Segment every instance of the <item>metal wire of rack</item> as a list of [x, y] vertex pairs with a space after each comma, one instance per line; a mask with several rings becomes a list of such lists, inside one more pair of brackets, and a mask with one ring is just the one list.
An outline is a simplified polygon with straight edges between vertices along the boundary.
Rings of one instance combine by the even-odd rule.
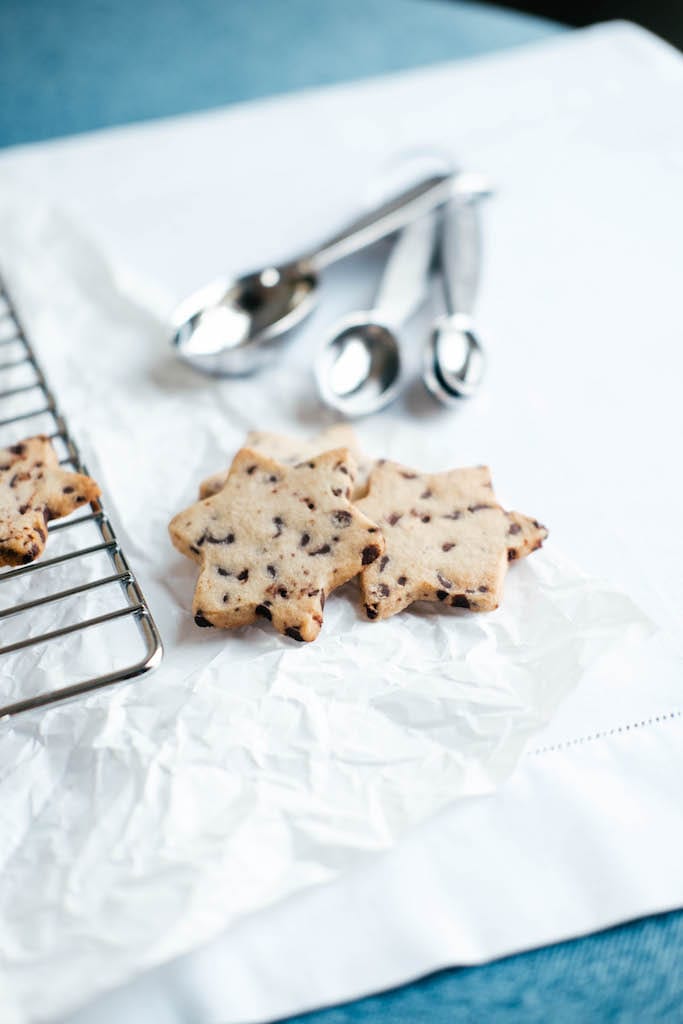
[[[0, 680], [4, 656], [41, 645], [58, 643], [65, 637], [121, 620], [131, 620], [135, 625], [144, 645], [144, 655], [135, 661], [113, 666], [109, 671], [46, 691], [24, 696], [0, 706], [0, 719], [86, 693], [108, 685], [141, 676], [159, 665], [164, 652], [158, 630], [134, 573], [130, 567], [101, 501], [97, 500], [89, 505], [91, 510], [48, 525], [47, 556], [27, 565], [0, 571], [0, 603], [10, 583], [24, 582], [32, 589], [35, 576], [57, 566], [68, 565], [73, 575], [73, 585], [5, 606], [0, 605]], [[63, 455], [59, 463], [82, 474], [87, 471], [39, 363], [5, 284], [0, 275], [0, 449], [20, 439], [14, 435], [5, 440], [7, 431], [26, 430], [22, 437], [45, 432]], [[10, 618], [113, 585], [123, 597], [123, 604], [104, 613], [70, 622], [34, 635], [24, 636], [2, 645], [3, 623]], [[50, 557], [50, 540], [55, 534], [82, 528], [84, 523], [97, 530], [97, 541]], [[111, 570], [91, 578], [85, 573], [79, 579], [79, 571], [87, 559], [101, 553]], [[28, 409], [5, 416], [3, 406], [19, 396], [29, 398]], [[26, 371], [30, 377], [18, 385], [7, 387], [8, 375]], [[30, 429], [38, 421], [41, 429]], [[0, 702], [4, 698], [0, 681]]]

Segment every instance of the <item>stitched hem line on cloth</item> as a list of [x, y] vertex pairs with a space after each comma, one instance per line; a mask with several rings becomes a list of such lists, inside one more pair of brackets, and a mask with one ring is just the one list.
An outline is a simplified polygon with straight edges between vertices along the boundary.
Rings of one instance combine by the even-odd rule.
[[681, 710], [675, 710], [669, 713], [659, 715], [633, 723], [616, 727], [589, 735], [565, 741], [556, 744], [535, 749], [528, 752], [526, 756], [532, 756], [560, 750], [635, 730], [681, 717], [683, 713]]

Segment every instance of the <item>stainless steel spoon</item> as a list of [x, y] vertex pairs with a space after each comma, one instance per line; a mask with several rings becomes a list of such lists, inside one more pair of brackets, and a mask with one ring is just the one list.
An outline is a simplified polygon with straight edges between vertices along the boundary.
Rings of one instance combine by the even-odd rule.
[[381, 409], [396, 397], [402, 382], [402, 361], [398, 331], [424, 298], [428, 289], [429, 270], [434, 247], [437, 214], [431, 213], [409, 225], [397, 236], [385, 267], [374, 308], [350, 314], [337, 323], [317, 354], [314, 369], [319, 393], [324, 403], [349, 417], [366, 415]]
[[178, 357], [207, 374], [230, 376], [251, 373], [272, 359], [287, 336], [314, 308], [320, 273], [332, 263], [385, 237], [454, 197], [461, 198], [486, 191], [486, 183], [479, 175], [442, 173], [431, 175], [360, 218], [313, 251], [283, 265], [270, 267], [242, 276], [232, 283], [217, 282], [190, 296], [176, 311], [173, 318], [175, 330], [172, 342]]
[[478, 200], [474, 199], [466, 203], [449, 204], [442, 214], [439, 262], [447, 315], [436, 321], [424, 351], [423, 378], [428, 389], [442, 404], [455, 405], [465, 398], [472, 397], [480, 387], [485, 368], [485, 353], [474, 327], [472, 312], [479, 284], [481, 264], [481, 230]]

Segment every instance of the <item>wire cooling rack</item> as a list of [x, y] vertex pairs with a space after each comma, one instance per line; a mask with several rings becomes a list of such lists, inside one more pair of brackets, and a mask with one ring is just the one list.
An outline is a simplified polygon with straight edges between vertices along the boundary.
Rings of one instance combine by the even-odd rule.
[[[20, 568], [0, 569], [0, 702], [9, 701], [0, 706], [0, 718], [53, 703], [144, 674], [159, 665], [163, 651], [159, 632], [134, 574], [127, 561], [100, 499], [70, 517], [49, 525], [46, 556]], [[4, 282], [0, 276], [0, 449], [35, 434], [47, 434], [58, 452], [61, 465], [76, 472], [88, 473], [35, 355]], [[82, 641], [84, 631], [104, 630], [116, 623], [116, 637], [102, 637], [102, 650], [108, 653], [139, 647], [143, 653], [133, 660], [118, 658], [124, 664], [97, 664], [101, 674], [90, 676], [87, 664], [74, 682], [64, 681], [56, 688], [44, 688], [54, 651], [49, 646], [69, 643], [75, 638], [77, 655], [87, 647]], [[18, 693], [14, 677], [5, 685], [7, 656], [26, 650], [27, 654], [27, 676], [34, 674], [39, 692], [29, 693], [31, 678], [21, 679]], [[86, 618], [79, 609], [84, 593], [107, 594], [106, 610]], [[137, 634], [128, 639], [119, 632], [124, 624]], [[39, 632], [34, 636], [30, 627], [39, 621]], [[50, 628], [49, 617], [54, 612], [55, 628]], [[56, 588], [49, 581], [53, 575], [58, 581]], [[68, 587], [62, 582], [68, 569]]]

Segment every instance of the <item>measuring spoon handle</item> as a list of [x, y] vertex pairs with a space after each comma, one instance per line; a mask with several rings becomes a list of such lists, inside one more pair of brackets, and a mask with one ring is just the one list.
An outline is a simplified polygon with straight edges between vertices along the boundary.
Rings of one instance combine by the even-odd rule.
[[433, 175], [412, 186], [353, 222], [319, 246], [306, 259], [318, 272], [334, 262], [373, 244], [448, 201], [472, 195], [488, 194], [488, 185], [482, 176], [471, 173], [456, 175], [444, 173]]
[[438, 213], [432, 211], [405, 227], [398, 235], [385, 265], [375, 304], [375, 309], [380, 320], [398, 329], [419, 307], [427, 294], [429, 279], [429, 271], [433, 253]]
[[478, 200], [473, 197], [469, 202], [449, 203], [443, 213], [440, 255], [446, 311], [449, 316], [458, 313], [469, 315], [473, 312], [480, 281], [482, 249], [481, 217]]

